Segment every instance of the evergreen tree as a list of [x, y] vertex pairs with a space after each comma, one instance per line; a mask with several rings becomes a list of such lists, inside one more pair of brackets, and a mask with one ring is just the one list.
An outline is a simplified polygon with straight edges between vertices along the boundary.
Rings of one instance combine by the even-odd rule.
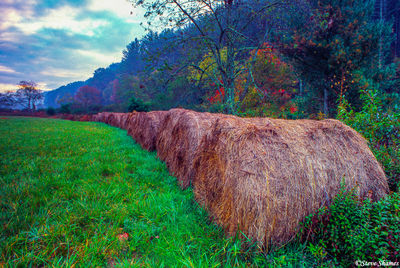
[[323, 111], [326, 116], [330, 114], [329, 106], [345, 94], [351, 102], [357, 102], [359, 94], [360, 83], [369, 80], [377, 83], [376, 85], [389, 86], [382, 84], [393, 71], [393, 66], [385, 66], [380, 57], [389, 55], [391, 38], [391, 25], [381, 21], [372, 20], [374, 8], [374, 0], [311, 0], [310, 5], [310, 11], [300, 24], [294, 26], [292, 35], [281, 40], [284, 44], [280, 50], [291, 59], [293, 64], [304, 80], [314, 88], [319, 97], [323, 99]]

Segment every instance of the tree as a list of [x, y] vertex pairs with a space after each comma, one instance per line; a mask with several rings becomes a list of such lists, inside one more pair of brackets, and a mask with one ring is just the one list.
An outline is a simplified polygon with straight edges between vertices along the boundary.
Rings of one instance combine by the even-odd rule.
[[[374, 5], [372, 0], [312, 0], [310, 6], [310, 13], [306, 16], [302, 24], [294, 25], [292, 33], [278, 40], [276, 44], [280, 47], [282, 52], [290, 58], [297, 70], [305, 80], [321, 93], [323, 100], [323, 111], [325, 115], [329, 115], [329, 102], [335, 102], [346, 93], [352, 99], [356, 98], [359, 94], [357, 81], [363, 81], [363, 76], [373, 79], [379, 84], [386, 80], [393, 68], [383, 65], [381, 59], [389, 53], [391, 28], [389, 24], [373, 21], [372, 16]], [[280, 43], [285, 43], [281, 47]]]
[[138, 99], [133, 96], [134, 97], [131, 97], [129, 101], [130, 103], [128, 109], [129, 112], [137, 111], [138, 112], [148, 112], [149, 110], [149, 106], [146, 102], [145, 104], [141, 99]]
[[86, 108], [88, 108], [93, 105], [97, 105], [101, 104], [101, 93], [97, 88], [85, 85], [85, 86], [80, 87], [74, 97], [75, 102], [80, 105], [81, 105]]
[[15, 96], [14, 100], [15, 104], [19, 104], [23, 105], [26, 109], [31, 110], [36, 110], [36, 105], [39, 101], [43, 99], [43, 91], [38, 89], [36, 83], [32, 81], [20, 81], [18, 85], [19, 88], [16, 93]]
[[7, 91], [9, 92], [1, 93], [0, 94], [0, 107], [7, 108], [9, 108], [14, 105], [16, 101], [15, 98], [15, 92]]
[[[275, 7], [286, 2], [286, 0], [263, 1], [259, 0], [250, 1], [240, 0], [157, 0], [153, 1], [139, 0], [130, 0], [138, 6], [143, 6], [147, 11], [145, 16], [149, 21], [149, 27], [161, 25], [166, 28], [180, 29], [180, 37], [178, 42], [183, 42], [196, 40], [199, 46], [212, 56], [214, 68], [202, 68], [194, 63], [190, 64], [195, 68], [213, 78], [216, 85], [224, 88], [225, 93], [222, 100], [226, 107], [224, 112], [235, 113], [237, 108], [235, 97], [237, 91], [236, 80], [246, 69], [251, 74], [251, 65], [247, 64], [247, 59], [250, 51], [262, 47], [267, 37], [268, 28], [266, 23], [261, 23], [266, 15]], [[250, 27], [255, 25], [264, 28], [252, 37], [247, 34]], [[214, 70], [211, 74], [208, 70]]]

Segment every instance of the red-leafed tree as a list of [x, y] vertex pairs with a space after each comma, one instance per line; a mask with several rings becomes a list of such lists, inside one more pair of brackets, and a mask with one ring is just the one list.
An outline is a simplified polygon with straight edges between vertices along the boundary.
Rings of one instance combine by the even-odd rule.
[[85, 86], [80, 87], [74, 97], [75, 102], [85, 107], [88, 107], [92, 105], [97, 105], [101, 104], [101, 93], [97, 88], [85, 85]]

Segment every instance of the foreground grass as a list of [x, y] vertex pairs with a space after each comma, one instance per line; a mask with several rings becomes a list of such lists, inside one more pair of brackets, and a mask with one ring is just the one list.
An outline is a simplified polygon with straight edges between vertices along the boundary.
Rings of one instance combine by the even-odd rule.
[[75, 265], [94, 266], [198, 267], [241, 266], [284, 266], [308, 267], [318, 263], [298, 245], [291, 245], [266, 255], [259, 253], [256, 246], [243, 246], [239, 240], [225, 237], [221, 229], [210, 222], [206, 212], [195, 203], [190, 189], [183, 191], [177, 186], [176, 179], [170, 176], [164, 164], [156, 158], [156, 154], [143, 151], [124, 131], [98, 123], [93, 123], [31, 118], [4, 118], [0, 118], [0, 198], [1, 212], [0, 265], [69, 266]]

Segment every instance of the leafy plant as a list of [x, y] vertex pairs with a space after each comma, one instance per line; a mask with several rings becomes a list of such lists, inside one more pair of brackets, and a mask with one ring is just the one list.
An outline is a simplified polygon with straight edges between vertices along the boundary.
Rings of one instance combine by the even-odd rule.
[[134, 96], [130, 98], [130, 103], [128, 109], [129, 112], [135, 111], [140, 112], [145, 112], [149, 111], [149, 106], [146, 102], [145, 104], [141, 99], [135, 98]]
[[391, 191], [395, 191], [398, 189], [400, 180], [400, 110], [395, 107], [391, 110], [385, 109], [382, 103], [384, 100], [384, 96], [379, 94], [377, 90], [370, 89], [366, 89], [361, 91], [361, 99], [363, 103], [361, 111], [355, 112], [344, 97], [342, 98], [339, 105], [337, 118], [352, 127], [364, 136], [367, 140], [372, 151], [385, 170]]
[[308, 242], [308, 248], [313, 255], [322, 259], [326, 256], [334, 261], [335, 263], [346, 267], [354, 265], [356, 260], [369, 261], [377, 261], [381, 260], [400, 261], [400, 198], [399, 194], [395, 193], [373, 204], [369, 199], [361, 200], [355, 195], [355, 189], [351, 190], [345, 190], [343, 186], [342, 188], [329, 207], [321, 208], [318, 212], [311, 215], [306, 218], [302, 225], [301, 240]]

